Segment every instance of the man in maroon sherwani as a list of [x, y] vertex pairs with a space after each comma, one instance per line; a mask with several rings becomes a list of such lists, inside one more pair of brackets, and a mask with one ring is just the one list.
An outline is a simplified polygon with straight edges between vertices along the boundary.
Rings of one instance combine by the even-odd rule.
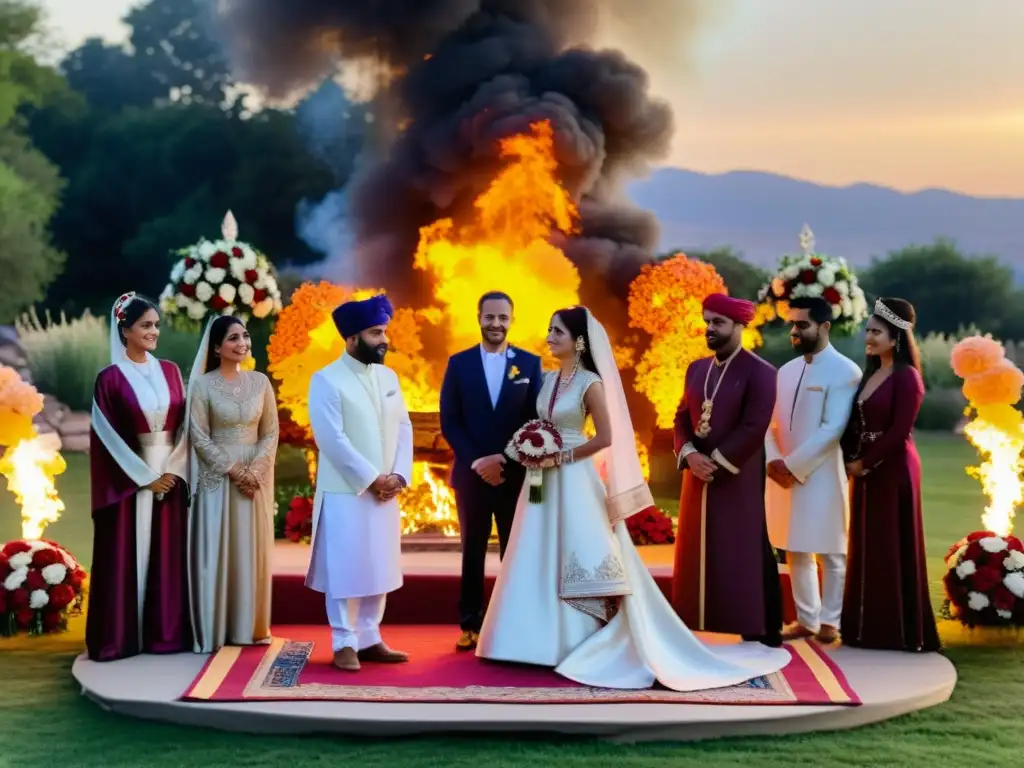
[[776, 395], [776, 368], [741, 347], [742, 328], [754, 318], [754, 304], [720, 294], [709, 295], [703, 305], [707, 344], [714, 354], [691, 364], [686, 373], [684, 393], [675, 418], [674, 444], [678, 465], [683, 474], [672, 596], [673, 607], [691, 630], [736, 634], [774, 647], [781, 644], [782, 611], [778, 569], [767, 535], [764, 502], [764, 440], [771, 421]]

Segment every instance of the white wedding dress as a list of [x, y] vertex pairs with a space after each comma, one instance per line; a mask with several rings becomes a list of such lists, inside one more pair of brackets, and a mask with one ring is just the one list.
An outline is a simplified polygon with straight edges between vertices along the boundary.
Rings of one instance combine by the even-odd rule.
[[[632, 543], [625, 521], [611, 523], [609, 513], [608, 458], [601, 457], [602, 471], [591, 457], [544, 472], [541, 503], [529, 503], [525, 484], [508, 546], [482, 628], [476, 655], [487, 659], [554, 667], [557, 673], [580, 684], [612, 689], [645, 689], [657, 682], [674, 691], [690, 691], [726, 687], [779, 671], [791, 660], [785, 648], [772, 649], [757, 643], [725, 643], [708, 646], [690, 632], [663, 595]], [[569, 449], [586, 443], [584, 393], [601, 377], [581, 369], [556, 399], [551, 415]], [[558, 373], [547, 373], [538, 400], [538, 413], [547, 415]], [[616, 371], [604, 385], [611, 409], [617, 399], [624, 407], [624, 393], [609, 393], [609, 385], [622, 387]], [[625, 432], [624, 421], [613, 417], [613, 440], [627, 440], [635, 457], [633, 434], [615, 434], [616, 423]]]

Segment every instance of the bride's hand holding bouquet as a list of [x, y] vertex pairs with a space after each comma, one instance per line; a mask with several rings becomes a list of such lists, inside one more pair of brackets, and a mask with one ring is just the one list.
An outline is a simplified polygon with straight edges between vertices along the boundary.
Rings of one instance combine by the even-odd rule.
[[[557, 427], [550, 420], [536, 419], [528, 422], [515, 433], [506, 448], [505, 452], [507, 456], [526, 467], [529, 486], [529, 502], [540, 503], [543, 499], [543, 470], [558, 466], [565, 462], [566, 456], [563, 439]], [[571, 461], [571, 450], [568, 454]]]

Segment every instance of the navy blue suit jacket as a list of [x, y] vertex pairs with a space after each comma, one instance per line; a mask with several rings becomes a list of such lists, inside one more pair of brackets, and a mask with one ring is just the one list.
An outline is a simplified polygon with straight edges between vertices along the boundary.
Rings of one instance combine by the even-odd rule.
[[[454, 452], [451, 480], [453, 488], [462, 494], [489, 488], [470, 467], [474, 461], [485, 456], [503, 453], [510, 439], [523, 424], [536, 417], [536, 403], [542, 381], [541, 361], [539, 357], [510, 345], [502, 386], [496, 407], [492, 406], [481, 355], [481, 349], [478, 345], [453, 355], [449, 360], [440, 392], [440, 420], [442, 433]], [[501, 485], [517, 496], [525, 474], [522, 466], [508, 458], [504, 470], [505, 483]]]

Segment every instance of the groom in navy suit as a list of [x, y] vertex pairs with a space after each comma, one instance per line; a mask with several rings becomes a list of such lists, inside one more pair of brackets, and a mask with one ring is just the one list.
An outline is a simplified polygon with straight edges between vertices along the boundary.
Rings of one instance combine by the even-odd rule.
[[455, 646], [460, 650], [472, 650], [476, 646], [484, 615], [483, 603], [486, 554], [493, 520], [497, 525], [500, 557], [504, 555], [525, 473], [524, 467], [505, 458], [503, 451], [514, 433], [530, 419], [536, 418], [536, 405], [542, 374], [540, 357], [508, 345], [507, 333], [513, 318], [513, 302], [507, 294], [492, 291], [479, 299], [478, 311], [482, 343], [451, 356], [448, 363], [440, 394], [440, 418], [442, 433], [454, 452], [451, 480], [458, 512], [462, 552], [461, 586], [459, 607], [461, 635]]

